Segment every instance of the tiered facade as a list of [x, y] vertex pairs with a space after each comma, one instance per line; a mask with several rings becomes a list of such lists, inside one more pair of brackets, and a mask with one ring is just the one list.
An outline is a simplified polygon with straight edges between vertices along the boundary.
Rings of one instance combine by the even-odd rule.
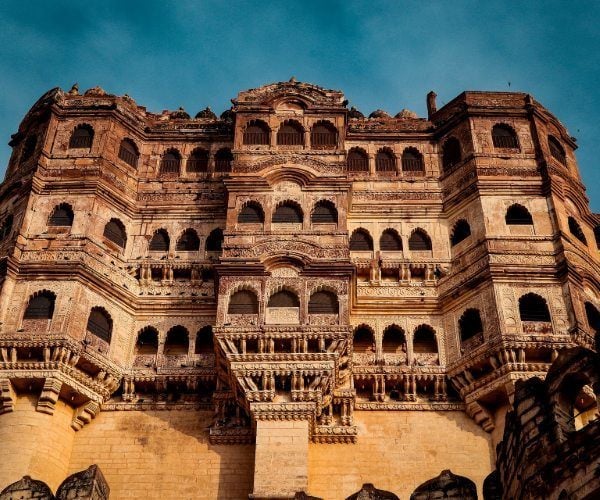
[[[328, 499], [350, 495], [367, 481], [404, 496], [445, 468], [471, 478], [480, 488], [491, 470], [517, 380], [544, 375], [563, 348], [578, 346], [592, 348], [600, 328], [599, 218], [590, 212], [574, 156], [575, 142], [558, 120], [527, 93], [465, 92], [438, 110], [433, 92], [427, 96], [427, 120], [405, 109], [393, 117], [379, 110], [366, 117], [348, 105], [342, 93], [291, 80], [241, 92], [219, 119], [207, 108], [192, 118], [183, 110], [152, 114], [128, 97], [111, 95], [99, 89], [48, 92], [30, 110], [12, 140], [13, 152], [0, 193], [2, 285], [0, 303], [0, 432], [0, 488], [28, 473], [56, 488], [68, 474], [98, 463], [115, 498], [155, 498], [135, 482], [137, 477], [162, 498], [288, 498], [301, 489]], [[147, 476], [160, 473], [180, 478], [167, 484]], [[203, 483], [195, 483], [194, 468], [205, 468]]]

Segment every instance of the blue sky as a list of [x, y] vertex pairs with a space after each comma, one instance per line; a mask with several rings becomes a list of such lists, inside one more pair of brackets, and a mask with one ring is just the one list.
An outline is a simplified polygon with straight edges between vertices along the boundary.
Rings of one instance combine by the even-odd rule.
[[438, 93], [438, 106], [448, 101], [464, 90], [516, 90], [529, 92], [557, 116], [578, 140], [577, 155], [593, 210], [600, 211], [600, 176], [596, 158], [600, 158], [597, 119], [600, 115], [600, 1], [368, 1], [212, 1], [158, 0], [132, 1], [1, 0], [0, 15], [0, 168], [4, 171], [11, 151], [6, 143], [28, 109], [43, 92], [57, 85], [67, 90], [76, 81], [82, 91], [97, 84], [112, 93], [127, 93], [154, 112], [183, 106], [191, 115], [208, 105], [218, 113], [228, 108], [237, 91], [292, 77], [343, 91], [352, 104], [367, 114], [378, 107], [394, 113], [405, 107], [425, 116], [425, 94], [432, 89]]

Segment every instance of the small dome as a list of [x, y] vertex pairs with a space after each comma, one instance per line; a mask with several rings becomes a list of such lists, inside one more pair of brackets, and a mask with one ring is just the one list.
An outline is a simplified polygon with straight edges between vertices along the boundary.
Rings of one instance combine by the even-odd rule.
[[29, 492], [34, 493], [34, 498], [38, 498], [41, 500], [50, 500], [55, 498], [47, 484], [42, 481], [33, 479], [29, 476], [24, 476], [22, 479], [8, 486], [0, 492], [0, 497], [8, 497], [10, 493]]
[[386, 111], [379, 109], [370, 114], [369, 117], [370, 118], [376, 118], [374, 119], [381, 118], [386, 118], [384, 119], [391, 118], [391, 117]]
[[170, 119], [190, 119], [190, 115], [181, 107], [179, 107], [178, 110], [174, 111], [169, 114]]
[[395, 118], [406, 119], [413, 119], [418, 118], [418, 116], [416, 112], [403, 108], [400, 112], [395, 115]]
[[360, 119], [364, 118], [364, 115], [357, 109], [353, 106], [352, 106], [349, 111], [348, 114], [349, 118], [354, 119]]
[[108, 95], [107, 94], [101, 87], [97, 86], [87, 90], [84, 94], [84, 96], [101, 97]]
[[210, 107], [207, 106], [206, 108], [198, 112], [195, 116], [195, 118], [200, 119], [208, 119], [215, 120], [216, 118], [216, 114], [212, 111]]
[[229, 109], [227, 110], [226, 110], [220, 115], [220, 119], [222, 120], [230, 123], [233, 122], [234, 116], [233, 110]]

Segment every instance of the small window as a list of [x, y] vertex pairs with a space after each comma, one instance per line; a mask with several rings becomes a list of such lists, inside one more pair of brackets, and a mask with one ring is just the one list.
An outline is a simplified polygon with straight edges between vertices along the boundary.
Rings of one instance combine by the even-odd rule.
[[200, 241], [198, 235], [194, 229], [189, 228], [186, 229], [178, 240], [176, 246], [176, 251], [198, 251], [200, 247]]
[[508, 208], [505, 216], [505, 220], [507, 225], [533, 225], [532, 217], [529, 211], [523, 206], [518, 204], [514, 204]]
[[337, 130], [330, 122], [324, 121], [316, 123], [312, 128], [311, 133], [311, 147], [314, 149], [335, 149], [337, 145]]
[[301, 125], [297, 122], [293, 120], [287, 120], [280, 127], [277, 134], [277, 144], [285, 146], [298, 146], [304, 144], [304, 131]]
[[121, 221], [117, 219], [112, 219], [105, 225], [103, 236], [118, 246], [124, 248], [126, 244], [127, 238], [125, 228]]
[[367, 153], [361, 148], [353, 148], [348, 152], [347, 159], [347, 167], [349, 172], [369, 172], [369, 162]]
[[241, 290], [234, 293], [229, 300], [228, 314], [258, 314], [258, 300], [256, 294], [249, 290]]
[[435, 334], [432, 328], [426, 325], [422, 325], [416, 329], [414, 334], [413, 341], [413, 351], [416, 353], [438, 353], [438, 348], [436, 339]]
[[566, 154], [564, 149], [560, 142], [553, 136], [551, 134], [548, 138], [548, 144], [551, 155], [562, 164], [566, 167], [567, 163]]
[[367, 230], [361, 229], [356, 229], [352, 234], [350, 240], [350, 251], [373, 251], [373, 241], [370, 235]]
[[432, 250], [431, 240], [425, 231], [418, 229], [412, 233], [409, 239], [409, 250], [414, 251], [428, 251]]
[[74, 214], [72, 208], [68, 203], [62, 203], [55, 207], [52, 213], [49, 218], [48, 225], [52, 227], [71, 227], [73, 223], [74, 218]]
[[600, 250], [600, 225], [594, 227], [594, 235], [597, 249]]
[[303, 214], [301, 208], [297, 204], [290, 202], [285, 202], [277, 207], [273, 215], [272, 222], [275, 223], [302, 223], [303, 219]]
[[158, 331], [153, 327], [149, 326], [142, 329], [138, 334], [135, 349], [135, 354], [140, 355], [153, 355], [157, 353], [158, 349]]
[[402, 241], [399, 235], [396, 230], [392, 229], [386, 229], [382, 234], [380, 240], [380, 250], [385, 251], [402, 251]]
[[355, 330], [353, 338], [353, 353], [369, 353], [375, 351], [374, 338], [374, 333], [369, 327], [365, 326], [360, 326]]
[[220, 228], [216, 228], [209, 234], [206, 240], [205, 248], [207, 252], [221, 252], [224, 238], [223, 236], [223, 232]]
[[377, 152], [375, 161], [376, 165], [376, 172], [383, 174], [396, 174], [396, 158], [392, 151], [387, 148], [383, 148]]
[[31, 133], [25, 140], [22, 149], [20, 161], [24, 162], [31, 158], [35, 152], [37, 144], [37, 135]]
[[492, 136], [493, 144], [495, 148], [507, 149], [518, 149], [519, 147], [517, 136], [515, 131], [510, 127], [506, 125], [502, 124], [496, 124], [492, 129]]
[[186, 328], [178, 325], [170, 329], [167, 333], [164, 348], [164, 355], [184, 355], [188, 354], [189, 348], [189, 334]]
[[264, 223], [264, 213], [261, 206], [256, 202], [247, 202], [243, 207], [240, 212], [238, 216], [238, 223]]
[[51, 319], [53, 316], [56, 296], [52, 292], [46, 291], [35, 293], [30, 299], [24, 315], [24, 319]]
[[232, 163], [233, 159], [233, 155], [230, 149], [226, 148], [221, 148], [215, 155], [215, 172], [224, 173], [231, 172]]
[[196, 336], [195, 349], [195, 354], [214, 354], [214, 340], [213, 331], [211, 326], [205, 326], [198, 331]]
[[181, 156], [177, 150], [168, 150], [163, 156], [161, 160], [160, 169], [160, 174], [173, 174], [178, 175], [180, 171]]
[[582, 229], [578, 222], [572, 217], [568, 217], [568, 225], [570, 233], [576, 237], [580, 241], [587, 246], [587, 241]]
[[461, 146], [459, 140], [453, 137], [448, 138], [442, 148], [442, 162], [443, 170], [447, 171], [460, 162], [462, 158]]
[[470, 227], [467, 221], [463, 219], [461, 219], [454, 225], [451, 236], [451, 244], [452, 246], [456, 245], [464, 240], [471, 235]]
[[313, 224], [337, 224], [338, 218], [338, 213], [336, 208], [334, 204], [329, 201], [323, 200], [316, 203], [314, 207], [313, 211], [311, 215], [311, 220]]
[[131, 139], [126, 138], [121, 141], [119, 150], [118, 157], [127, 164], [134, 168], [137, 168], [138, 158], [139, 160], [139, 153], [137, 148], [135, 144]]
[[529, 293], [522, 296], [519, 300], [519, 309], [521, 321], [544, 322], [550, 322], [551, 320], [550, 315], [546, 301], [539, 295], [533, 293]]
[[299, 299], [295, 294], [287, 290], [282, 290], [270, 296], [267, 307], [289, 307], [296, 308], [300, 307]]
[[483, 332], [483, 327], [481, 319], [479, 310], [475, 309], [467, 309], [463, 314], [459, 320], [459, 324], [460, 336], [461, 341], [465, 341]]
[[414, 175], [423, 175], [425, 172], [423, 157], [421, 153], [417, 149], [413, 148], [408, 148], [403, 151], [401, 162], [402, 162], [402, 171], [407, 174]]
[[244, 132], [243, 137], [243, 143], [246, 145], [268, 145], [270, 142], [270, 130], [267, 124], [260, 120], [252, 120], [247, 126]]
[[339, 304], [337, 296], [333, 292], [327, 291], [318, 291], [311, 295], [308, 306], [308, 314], [338, 314], [339, 310]]
[[600, 333], [600, 313], [594, 305], [589, 302], [585, 302], [585, 309], [587, 321], [589, 326], [593, 331], [596, 335]]
[[0, 226], [0, 241], [2, 241], [6, 239], [11, 233], [13, 224], [13, 217], [10, 213], [4, 220]]
[[196, 148], [191, 154], [187, 161], [186, 167], [188, 173], [204, 173], [208, 172], [209, 160], [209, 153], [204, 149], [200, 148]]
[[170, 239], [168, 233], [165, 229], [160, 229], [155, 232], [149, 244], [149, 251], [168, 252], [170, 245]]
[[111, 342], [113, 322], [109, 314], [101, 307], [94, 307], [91, 311], [88, 320], [86, 330], [107, 343]]
[[92, 127], [88, 125], [84, 124], [76, 127], [71, 136], [69, 143], [69, 149], [87, 149], [91, 148], [93, 141], [94, 135], [94, 131]]
[[393, 325], [385, 329], [383, 333], [382, 344], [382, 349], [384, 353], [395, 354], [400, 354], [406, 352], [406, 340], [404, 332], [400, 327]]

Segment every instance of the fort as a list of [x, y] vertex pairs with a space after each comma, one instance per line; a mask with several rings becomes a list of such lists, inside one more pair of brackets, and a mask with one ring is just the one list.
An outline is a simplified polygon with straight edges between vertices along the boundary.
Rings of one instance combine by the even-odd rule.
[[405, 109], [393, 116], [380, 109], [366, 116], [351, 106], [341, 92], [291, 80], [240, 92], [219, 118], [208, 107], [192, 117], [183, 109], [152, 114], [129, 97], [109, 94], [100, 88], [49, 91], [33, 105], [9, 143], [13, 149], [0, 197], [0, 499], [192, 499], [389, 498], [498, 498], [591, 499], [600, 497], [600, 365], [600, 215], [591, 213], [574, 154], [576, 141], [559, 121], [529, 94], [513, 92], [464, 92], [438, 110], [435, 92], [427, 94], [427, 118]]

